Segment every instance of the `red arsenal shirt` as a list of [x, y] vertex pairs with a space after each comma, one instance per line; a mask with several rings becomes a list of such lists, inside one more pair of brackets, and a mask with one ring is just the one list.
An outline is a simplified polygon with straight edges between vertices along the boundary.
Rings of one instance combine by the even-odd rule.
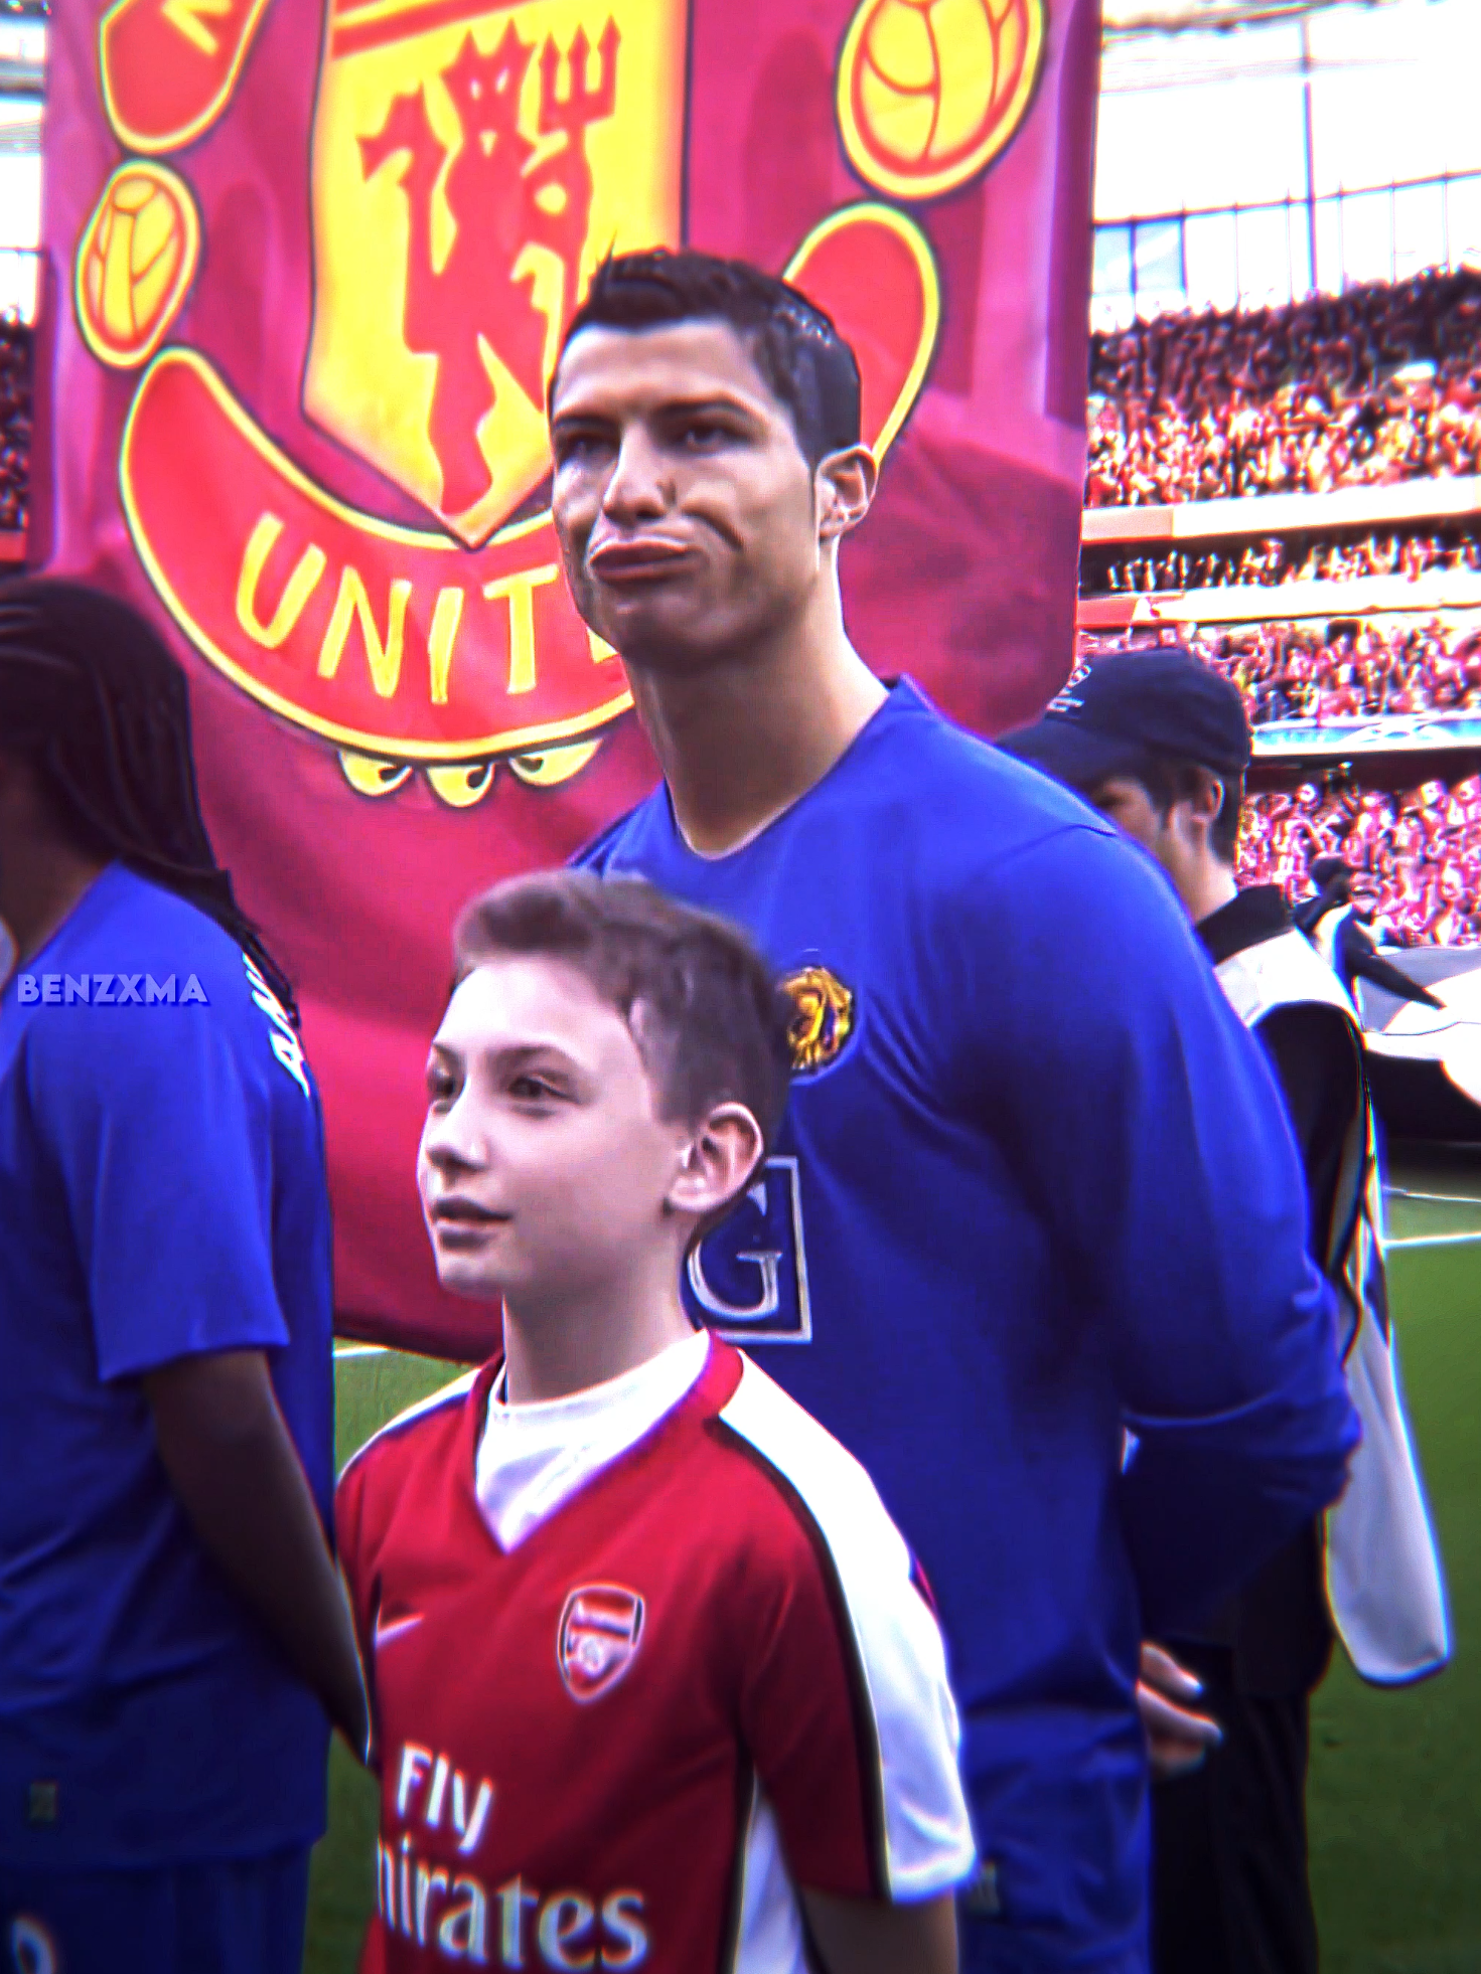
[[930, 1897], [966, 1877], [974, 1856], [956, 1765], [957, 1726], [937, 1625], [912, 1576], [911, 1558], [862, 1468], [752, 1362], [712, 1339], [696, 1381], [653, 1423], [503, 1548], [474, 1480], [495, 1372], [489, 1366], [389, 1425], [345, 1469], [337, 1501], [340, 1546], [371, 1691], [382, 1786], [376, 1909], [365, 1964], [397, 1974], [460, 1962], [494, 1968], [803, 1974], [806, 1964], [795, 1885], [842, 1896]]

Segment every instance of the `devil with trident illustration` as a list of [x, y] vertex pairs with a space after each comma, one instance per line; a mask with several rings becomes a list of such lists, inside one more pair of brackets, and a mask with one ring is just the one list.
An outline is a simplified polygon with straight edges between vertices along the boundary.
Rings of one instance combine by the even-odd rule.
[[[576, 303], [580, 258], [588, 230], [593, 183], [585, 148], [585, 129], [614, 113], [619, 31], [610, 17], [597, 47], [597, 77], [589, 82], [590, 43], [579, 28], [566, 55], [567, 89], [559, 94], [561, 55], [552, 36], [540, 49], [537, 142], [518, 129], [521, 97], [537, 48], [520, 40], [512, 21], [489, 56], [480, 55], [470, 33], [441, 78], [460, 120], [461, 143], [454, 152], [443, 145], [429, 117], [425, 87], [395, 97], [380, 132], [359, 140], [366, 179], [396, 153], [410, 154], [400, 180], [409, 204], [410, 239], [403, 327], [408, 349], [438, 358], [428, 435], [442, 470], [442, 511], [454, 515], [470, 509], [487, 491], [491, 478], [476, 435], [497, 394], [482, 349], [488, 345], [536, 407], [541, 404], [548, 319], [533, 299], [534, 269], [519, 264], [525, 247], [543, 247], [558, 257], [564, 274], [557, 320]], [[457, 231], [445, 265], [434, 270], [431, 240], [432, 196], [446, 160], [445, 196]]]

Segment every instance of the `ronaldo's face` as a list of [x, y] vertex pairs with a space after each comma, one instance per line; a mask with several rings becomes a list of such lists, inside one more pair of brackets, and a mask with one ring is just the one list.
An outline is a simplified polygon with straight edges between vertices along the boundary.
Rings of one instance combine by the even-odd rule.
[[553, 512], [568, 581], [583, 619], [632, 665], [670, 668], [743, 651], [799, 611], [822, 568], [811, 470], [801, 453], [789, 413], [772, 393], [738, 334], [723, 322], [692, 321], [634, 332], [594, 327], [578, 333], [561, 360], [552, 386]]
[[428, 1107], [418, 1158], [418, 1183], [429, 1236], [443, 1286], [470, 1297], [548, 1300], [588, 1292], [633, 1265], [642, 1244], [659, 1240], [665, 1199], [690, 1132], [656, 1117], [652, 1085], [629, 1027], [576, 970], [549, 957], [511, 956], [481, 964], [457, 986], [432, 1046], [427, 1069]]

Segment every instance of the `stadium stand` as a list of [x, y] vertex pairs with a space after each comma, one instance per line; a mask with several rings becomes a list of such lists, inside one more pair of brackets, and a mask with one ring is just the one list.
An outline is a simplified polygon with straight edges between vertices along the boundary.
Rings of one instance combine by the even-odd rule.
[[1087, 560], [1082, 594], [1178, 591], [1242, 584], [1273, 585], [1396, 576], [1412, 581], [1437, 570], [1481, 573], [1481, 537], [1470, 527], [1452, 529], [1405, 532], [1377, 530], [1351, 538], [1329, 534], [1256, 537], [1246, 542], [1203, 547], [1193, 544], [1161, 552], [1126, 552]]
[[1293, 900], [1311, 892], [1310, 863], [1337, 854], [1372, 880], [1378, 933], [1397, 945], [1481, 942], [1481, 455], [1481, 272], [1463, 268], [1256, 312], [1165, 315], [1092, 337], [1080, 644], [1085, 655], [1149, 635], [1178, 638], [1240, 685], [1256, 732], [1258, 775], [1239, 849], [1242, 881], [1278, 883]]
[[1269, 623], [1226, 634], [1191, 633], [1187, 642], [1242, 689], [1253, 727], [1299, 719], [1342, 720], [1481, 711], [1481, 633], [1473, 629], [1457, 632], [1438, 619], [1416, 624], [1349, 620], [1317, 630], [1301, 624]]
[[1352, 787], [1325, 792], [1313, 781], [1290, 793], [1256, 794], [1250, 801], [1238, 850], [1241, 882], [1278, 884], [1293, 901], [1314, 891], [1309, 865], [1319, 856], [1338, 855], [1371, 878], [1378, 896], [1373, 930], [1385, 942], [1406, 947], [1421, 943], [1464, 944], [1481, 940], [1481, 775], [1472, 774], [1451, 784], [1436, 778], [1402, 791]]
[[1130, 506], [1282, 492], [1322, 493], [1341, 488], [1481, 472], [1481, 273], [1425, 273], [1401, 284], [1367, 286], [1255, 313], [1164, 316], [1092, 338], [1087, 507]]

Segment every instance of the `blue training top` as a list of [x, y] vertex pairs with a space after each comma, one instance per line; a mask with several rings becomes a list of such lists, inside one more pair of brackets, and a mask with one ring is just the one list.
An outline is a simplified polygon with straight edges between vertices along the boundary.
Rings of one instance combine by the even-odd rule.
[[0, 1864], [98, 1868], [253, 1855], [314, 1840], [324, 1829], [328, 1725], [321, 1709], [209, 1560], [187, 1524], [158, 1458], [140, 1374], [191, 1354], [260, 1347], [327, 1528], [333, 1485], [330, 1230], [319, 1099], [286, 1016], [235, 943], [203, 912], [115, 863], [96, 880], [46, 947], [11, 979], [0, 1000]]
[[1058, 784], [958, 730], [903, 681], [828, 775], [757, 838], [731, 855], [705, 860], [685, 846], [663, 787], [580, 854], [603, 875], [641, 874], [674, 896], [740, 921], [786, 976], [798, 1008], [789, 1121], [761, 1180], [688, 1268], [692, 1312], [756, 1350], [773, 1376], [866, 1463], [938, 1597], [964, 1717], [964, 1761], [986, 1873], [975, 1901], [1037, 1944], [1025, 1966], [1139, 1970], [1145, 1963], [1145, 1751], [1133, 1698], [1139, 1640], [1223, 1595], [1339, 1492], [1357, 1429], [1337, 1359], [1328, 1293], [1307, 1257], [1303, 1183], [1283, 1108], [1262, 1054], [1231, 1010], [1160, 870]]

